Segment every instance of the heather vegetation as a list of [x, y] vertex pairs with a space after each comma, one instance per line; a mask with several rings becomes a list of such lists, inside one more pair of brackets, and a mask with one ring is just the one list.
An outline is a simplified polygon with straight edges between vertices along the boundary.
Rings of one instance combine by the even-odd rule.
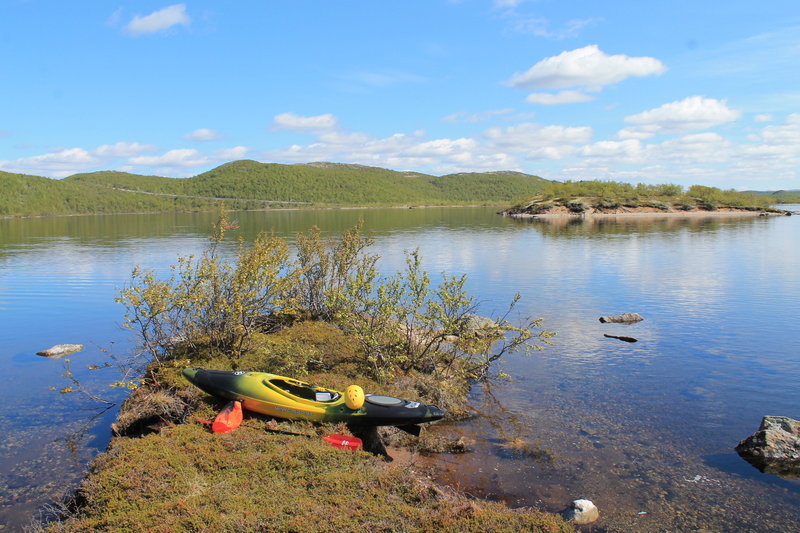
[[[120, 365], [133, 392], [122, 407], [109, 451], [98, 458], [76, 494], [59, 508], [45, 528], [51, 531], [139, 530], [280, 531], [360, 530], [367, 531], [572, 531], [560, 517], [531, 510], [511, 510], [501, 504], [476, 500], [433, 484], [412, 462], [395, 466], [365, 452], [348, 452], [332, 448], [317, 437], [348, 428], [283, 421], [276, 426], [260, 415], [248, 414], [239, 430], [225, 435], [212, 434], [195, 420], [213, 418], [223, 403], [188, 384], [180, 372], [186, 366], [264, 371], [288, 375], [342, 390], [353, 383], [367, 390], [438, 404], [456, 417], [467, 414], [466, 395], [472, 380], [489, 378], [491, 364], [504, 353], [538, 346], [550, 336], [535, 319], [512, 325], [505, 316], [481, 319], [474, 314], [476, 302], [464, 289], [466, 277], [445, 275], [434, 284], [417, 251], [408, 252], [406, 269], [391, 276], [379, 273], [379, 257], [369, 251], [372, 241], [358, 225], [336, 238], [324, 238], [315, 227], [296, 238], [297, 252], [290, 255], [286, 241], [262, 233], [251, 245], [240, 242], [233, 253], [221, 245], [234, 227], [223, 210], [206, 251], [196, 257], [182, 257], [165, 278], [142, 269], [135, 270], [130, 284], [120, 291], [119, 301], [127, 307], [127, 325], [142, 335], [142, 352]], [[391, 428], [381, 435], [423, 451], [441, 449], [441, 443], [426, 433], [403, 442]]]
[[417, 532], [565, 532], [574, 530], [557, 516], [529, 510], [512, 510], [500, 503], [475, 500], [438, 487], [404, 467], [389, 465], [363, 452], [350, 453], [330, 447], [320, 439], [266, 433], [256, 419], [247, 419], [234, 434], [211, 435], [198, 424], [184, 424], [136, 439], [117, 439], [110, 452], [97, 458], [92, 473], [71, 505], [76, 512], [68, 520], [49, 524], [48, 532], [138, 531], [203, 531], [226, 532], [267, 531], [318, 532], [322, 531]]

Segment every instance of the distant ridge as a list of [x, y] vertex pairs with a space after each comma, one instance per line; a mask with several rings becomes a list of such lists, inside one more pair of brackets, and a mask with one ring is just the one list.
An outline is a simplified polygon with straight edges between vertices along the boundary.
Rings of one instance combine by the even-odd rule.
[[778, 199], [782, 200], [786, 199], [790, 199], [794, 202], [800, 202], [800, 189], [794, 189], [792, 190], [764, 191], [743, 191], [745, 192], [762, 196], [772, 196]]
[[512, 171], [500, 171], [452, 174], [439, 177], [416, 172], [403, 172], [361, 165], [323, 162], [288, 165], [244, 160], [227, 163], [191, 178], [173, 178], [140, 175], [114, 171], [81, 173], [59, 180], [0, 171], [0, 215], [11, 216], [201, 210], [212, 209], [223, 200], [229, 209], [248, 209], [297, 205], [314, 206], [476, 205], [502, 205], [534, 194], [550, 181], [540, 177]]

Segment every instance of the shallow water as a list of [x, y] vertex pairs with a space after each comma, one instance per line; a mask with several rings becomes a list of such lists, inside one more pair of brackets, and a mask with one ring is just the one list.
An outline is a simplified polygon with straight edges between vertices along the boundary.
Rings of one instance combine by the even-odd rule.
[[[756, 430], [763, 414], [778, 414], [800, 418], [800, 345], [796, 324], [800, 309], [800, 217], [738, 218], [689, 218], [516, 221], [497, 216], [488, 208], [238, 212], [239, 232], [249, 241], [262, 229], [289, 236], [315, 225], [334, 234], [363, 218], [387, 273], [402, 269], [405, 251], [419, 247], [428, 272], [466, 273], [483, 315], [499, 315], [516, 292], [521, 294], [520, 314], [544, 317], [546, 327], [557, 332], [553, 345], [529, 357], [514, 355], [499, 365], [513, 379], [474, 391], [473, 405], [486, 416], [437, 431], [469, 435], [474, 441], [474, 453], [444, 457], [441, 477], [468, 491], [504, 499], [513, 505], [558, 510], [577, 497], [592, 499], [602, 511], [599, 526], [611, 530], [798, 530], [800, 518], [786, 509], [800, 509], [800, 482], [761, 473], [738, 457], [732, 447]], [[89, 371], [85, 367], [132, 349], [127, 333], [119, 328], [124, 310], [114, 302], [115, 291], [127, 281], [134, 264], [165, 270], [177, 257], [203, 248], [213, 214], [166, 214], [0, 220], [0, 369], [5, 375], [0, 421], [5, 430], [0, 440], [0, 524], [18, 530], [49, 499], [73, 486], [89, 459], [106, 445], [114, 410], [99, 414], [94, 403], [76, 394], [61, 395], [48, 388], [65, 386], [63, 362], [36, 357], [35, 352], [59, 343], [84, 343], [87, 349], [71, 357], [73, 372], [90, 388], [119, 401], [123, 392], [102, 387], [111, 377], [108, 370]], [[646, 320], [635, 325], [600, 324], [598, 316], [638, 311]], [[608, 338], [604, 334], [632, 336], [639, 340], [631, 344]]]

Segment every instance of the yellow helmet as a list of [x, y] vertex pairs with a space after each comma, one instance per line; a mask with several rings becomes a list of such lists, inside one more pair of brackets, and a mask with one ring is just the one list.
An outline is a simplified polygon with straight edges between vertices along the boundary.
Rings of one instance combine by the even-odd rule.
[[354, 410], [360, 409], [363, 405], [365, 400], [364, 391], [360, 386], [356, 385], [351, 385], [346, 388], [345, 393], [345, 403], [348, 408]]

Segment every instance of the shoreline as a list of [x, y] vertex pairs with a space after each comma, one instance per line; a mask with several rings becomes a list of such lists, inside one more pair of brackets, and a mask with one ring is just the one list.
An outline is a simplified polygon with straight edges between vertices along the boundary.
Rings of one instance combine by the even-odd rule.
[[[591, 209], [581, 213], [574, 213], [560, 206], [545, 212], [533, 214], [524, 212], [512, 213], [507, 210], [497, 211], [498, 215], [521, 219], [538, 218], [561, 218], [565, 217], [580, 218], [592, 217], [673, 216], [781, 216], [800, 215], [800, 211], [791, 211], [778, 208], [765, 209], [761, 208], [755, 209], [727, 207], [721, 207], [714, 210], [707, 210], [696, 208], [689, 210], [682, 210], [671, 208], [667, 210], [646, 207], [642, 208], [620, 208], [612, 212]], [[315, 210], [400, 209], [465, 208], [497, 207], [508, 204], [490, 203], [481, 204], [448, 204], [438, 205], [434, 204], [372, 205], [329, 205], [261, 208], [257, 209], [231, 209], [230, 212], [310, 211]], [[217, 209], [144, 211], [120, 212], [70, 213], [15, 215], [0, 215], [0, 220], [15, 219], [123, 215], [170, 214], [213, 213]]]
[[773, 216], [793, 216], [795, 212], [777, 209], [773, 210], [738, 208], [720, 208], [713, 210], [696, 209], [688, 210], [682, 210], [674, 209], [664, 210], [652, 208], [629, 208], [622, 210], [605, 211], [601, 210], [590, 210], [580, 213], [571, 212], [565, 208], [553, 209], [540, 213], [512, 213], [505, 211], [498, 213], [502, 216], [518, 219], [553, 218], [572, 218], [576, 219], [605, 218], [666, 217], [687, 218], [710, 217], [750, 217]]
[[[406, 204], [402, 205], [330, 206], [282, 207], [255, 209], [231, 209], [230, 212], [256, 212], [318, 210], [347, 210], [370, 209], [406, 209], [410, 210], [417, 209], [442, 208], [462, 208], [497, 207], [503, 204], [486, 203], [488, 204], [451, 204], [437, 205], [433, 204], [417, 205]], [[99, 216], [130, 215], [169, 214], [214, 213], [217, 209], [202, 209], [196, 210], [152, 211], [114, 212], [79, 213], [69, 213], [18, 215], [0, 215], [0, 220], [66, 217]]]

